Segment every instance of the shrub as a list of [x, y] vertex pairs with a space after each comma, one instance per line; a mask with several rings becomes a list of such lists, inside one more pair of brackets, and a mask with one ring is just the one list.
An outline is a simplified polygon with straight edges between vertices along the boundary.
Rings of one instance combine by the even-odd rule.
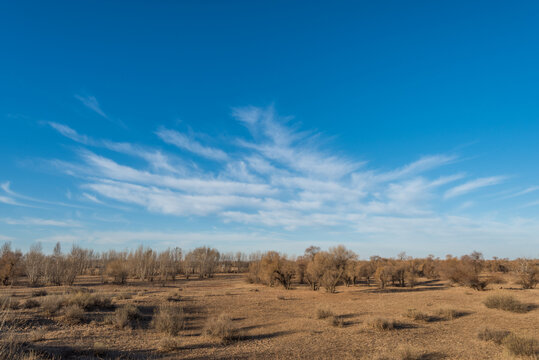
[[112, 277], [114, 279], [114, 283], [119, 284], [125, 284], [128, 276], [128, 270], [126, 262], [123, 260], [117, 259], [119, 260], [114, 260], [107, 264], [106, 272], [108, 276]]
[[44, 313], [50, 316], [54, 316], [62, 307], [64, 305], [65, 301], [64, 297], [60, 295], [53, 295], [49, 296], [45, 296], [41, 302], [41, 307]]
[[31, 332], [29, 337], [32, 342], [38, 342], [44, 340], [47, 333], [47, 332], [45, 329], [41, 328], [37, 329], [36, 329]]
[[429, 358], [425, 353], [424, 351], [419, 351], [407, 346], [406, 347], [402, 347], [399, 349], [397, 359], [402, 360], [420, 360]]
[[340, 328], [344, 327], [344, 320], [342, 317], [333, 315], [335, 316], [333, 316], [329, 317], [329, 324], [335, 327], [340, 327]]
[[141, 319], [141, 314], [139, 308], [132, 304], [128, 304], [123, 306], [116, 309], [113, 315], [109, 318], [109, 322], [118, 328], [122, 329], [128, 326], [133, 327], [133, 322], [137, 320]]
[[38, 289], [40, 290], [36, 290], [32, 291], [32, 297], [40, 297], [48, 295], [48, 293], [47, 291], [43, 289]]
[[329, 307], [323, 306], [319, 307], [318, 307], [316, 311], [316, 318], [319, 319], [325, 319], [334, 316], [334, 314], [332, 310]]
[[464, 312], [449, 308], [445, 308], [443, 309], [439, 309], [436, 311], [436, 315], [440, 317], [441, 319], [446, 320], [453, 320], [460, 317], [464, 315]]
[[404, 315], [409, 318], [418, 321], [430, 321], [431, 319], [431, 317], [427, 314], [423, 312], [419, 311], [415, 309], [408, 309], [406, 313]]
[[3, 310], [9, 309], [11, 310], [15, 310], [19, 309], [20, 305], [19, 301], [16, 299], [10, 296], [2, 296], [0, 299], [0, 309]]
[[76, 305], [70, 305], [65, 308], [63, 320], [67, 323], [70, 324], [78, 324], [84, 321], [84, 311], [80, 306]]
[[519, 259], [517, 271], [518, 273], [519, 279], [518, 283], [522, 286], [523, 289], [530, 289], [535, 288], [539, 281], [539, 264], [537, 264], [532, 260], [523, 259]]
[[26, 309], [30, 309], [39, 307], [41, 304], [37, 300], [31, 299], [27, 299], [22, 305], [23, 308]]
[[185, 327], [185, 315], [182, 307], [176, 305], [168, 304], [163, 305], [159, 306], [157, 311], [152, 320], [152, 325], [156, 330], [164, 332], [170, 335], [175, 336]]
[[82, 291], [78, 291], [70, 295], [67, 299], [67, 304], [72, 305], [77, 305], [83, 309], [88, 311], [96, 309], [110, 309], [113, 307], [111, 297], [100, 294], [94, 294], [87, 292]]
[[179, 340], [177, 338], [169, 337], [164, 337], [158, 344], [158, 350], [162, 352], [171, 352], [178, 349], [180, 346]]
[[226, 343], [235, 340], [239, 339], [239, 333], [238, 329], [236, 329], [230, 316], [223, 313], [217, 317], [208, 319], [204, 328], [204, 333], [209, 336], [219, 339], [222, 343]]
[[485, 306], [489, 308], [493, 308], [518, 313], [523, 313], [529, 311], [529, 306], [519, 301], [512, 296], [508, 295], [490, 295], [484, 302]]
[[508, 331], [500, 330], [494, 330], [489, 328], [485, 328], [481, 330], [480, 330], [477, 335], [480, 340], [487, 341], [492, 341], [497, 344], [502, 344], [503, 340], [509, 335], [512, 334]]
[[395, 329], [398, 325], [397, 321], [392, 319], [378, 318], [370, 318], [372, 319], [368, 319], [365, 323], [366, 326], [377, 330], [391, 330]]
[[536, 358], [539, 356], [539, 343], [536, 339], [519, 337], [513, 334], [509, 334], [502, 342], [505, 348], [511, 355], [520, 356], [524, 356]]

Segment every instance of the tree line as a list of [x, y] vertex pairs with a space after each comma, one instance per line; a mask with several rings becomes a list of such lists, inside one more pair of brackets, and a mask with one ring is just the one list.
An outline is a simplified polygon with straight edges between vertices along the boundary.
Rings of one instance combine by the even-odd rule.
[[357, 254], [341, 245], [324, 250], [312, 245], [301, 256], [293, 257], [274, 251], [250, 253], [236, 252], [221, 253], [216, 249], [204, 246], [185, 252], [177, 247], [159, 251], [141, 246], [134, 250], [97, 252], [73, 245], [68, 252], [63, 253], [59, 242], [50, 255], [44, 254], [40, 244], [35, 244], [25, 253], [13, 249], [8, 241], [0, 249], [0, 283], [6, 286], [22, 281], [30, 286], [53, 285], [73, 285], [77, 276], [88, 275], [99, 276], [103, 283], [125, 284], [129, 278], [152, 282], [174, 281], [180, 276], [187, 278], [211, 278], [217, 273], [247, 273], [248, 282], [283, 287], [288, 290], [295, 284], [306, 285], [314, 291], [322, 289], [330, 293], [335, 292], [338, 285], [351, 286], [362, 283], [368, 286], [374, 284], [382, 289], [388, 286], [415, 287], [419, 278], [448, 280], [453, 283], [483, 291], [488, 284], [503, 281], [497, 274], [513, 272], [522, 288], [534, 288], [539, 282], [539, 261], [534, 259], [518, 259], [514, 260], [494, 258], [487, 261], [479, 251], [459, 257], [448, 255], [443, 259], [430, 256], [423, 258], [414, 258], [401, 253], [395, 258], [372, 256], [367, 260], [360, 260]]

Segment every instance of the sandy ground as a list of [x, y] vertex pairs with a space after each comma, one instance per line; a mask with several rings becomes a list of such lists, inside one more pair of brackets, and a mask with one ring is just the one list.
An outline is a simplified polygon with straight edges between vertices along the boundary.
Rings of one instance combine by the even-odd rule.
[[[212, 279], [179, 280], [164, 287], [156, 284], [130, 283], [126, 286], [100, 285], [97, 278], [84, 277], [76, 284], [96, 292], [113, 295], [116, 305], [131, 303], [137, 305], [145, 316], [136, 329], [119, 330], [103, 323], [103, 318], [112, 311], [86, 312], [84, 324], [68, 325], [61, 321], [61, 316], [47, 318], [39, 309], [24, 309], [13, 311], [18, 324], [17, 337], [27, 341], [31, 348], [56, 354], [60, 358], [67, 358], [236, 359], [395, 359], [404, 346], [423, 353], [422, 359], [508, 359], [502, 347], [491, 342], [480, 341], [477, 337], [478, 330], [486, 326], [494, 329], [509, 330], [524, 336], [539, 337], [539, 308], [521, 314], [486, 308], [482, 302], [487, 296], [500, 293], [511, 294], [523, 302], [539, 304], [539, 289], [519, 291], [513, 283], [491, 286], [488, 291], [480, 292], [435, 281], [425, 281], [414, 289], [402, 288], [377, 289], [373, 286], [359, 285], [349, 287], [339, 286], [335, 295], [321, 291], [314, 292], [301, 285], [289, 290], [245, 283], [245, 275], [218, 275]], [[158, 352], [159, 342], [167, 336], [149, 327], [149, 321], [156, 307], [166, 301], [183, 304], [188, 317], [187, 325], [177, 338], [179, 348], [171, 352]], [[225, 345], [201, 333], [207, 319], [223, 312], [230, 315], [241, 332], [241, 339]], [[440, 309], [449, 308], [461, 311], [464, 315], [456, 319], [425, 322], [411, 320], [404, 315], [411, 308], [431, 314]], [[385, 331], [370, 329], [364, 325], [371, 317], [381, 317], [400, 321], [402, 325], [395, 330]], [[344, 320], [343, 327], [332, 326], [328, 321], [315, 318], [318, 306], [328, 306]], [[1, 288], [1, 295], [12, 295], [21, 302], [30, 297], [33, 289], [23, 287]], [[44, 338], [36, 341], [28, 340], [35, 329], [45, 329]], [[66, 291], [64, 287], [46, 287], [49, 295]]]

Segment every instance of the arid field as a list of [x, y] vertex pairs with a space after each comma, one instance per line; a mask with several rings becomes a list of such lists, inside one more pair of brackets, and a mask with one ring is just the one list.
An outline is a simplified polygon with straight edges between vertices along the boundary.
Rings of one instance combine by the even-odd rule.
[[[9, 333], [9, 343], [18, 354], [25, 353], [30, 358], [92, 359], [96, 358], [155, 359], [396, 359], [500, 359], [513, 358], [502, 345], [490, 340], [482, 340], [478, 334], [486, 328], [495, 331], [508, 331], [525, 338], [539, 338], [538, 289], [521, 290], [509, 273], [503, 276], [504, 284], [490, 284], [486, 291], [477, 291], [438, 280], [418, 279], [415, 288], [389, 287], [382, 289], [374, 285], [337, 286], [336, 293], [310, 290], [306, 285], [293, 285], [291, 290], [248, 283], [245, 274], [216, 274], [212, 279], [181, 278], [165, 285], [134, 280], [124, 285], [102, 284], [98, 276], [80, 276], [73, 286], [53, 286], [34, 288], [18, 285], [0, 288], [2, 299], [13, 306], [4, 306], [3, 336]], [[181, 309], [182, 326], [176, 330], [155, 324], [152, 319], [163, 305]], [[510, 295], [527, 306], [521, 313], [485, 307], [484, 300], [494, 295]], [[212, 335], [211, 328], [224, 319], [227, 336]], [[136, 314], [125, 317], [117, 314], [128, 305], [134, 305]], [[83, 311], [70, 310], [70, 301], [83, 306], [71, 306]], [[56, 310], [54, 301], [61, 301]]]

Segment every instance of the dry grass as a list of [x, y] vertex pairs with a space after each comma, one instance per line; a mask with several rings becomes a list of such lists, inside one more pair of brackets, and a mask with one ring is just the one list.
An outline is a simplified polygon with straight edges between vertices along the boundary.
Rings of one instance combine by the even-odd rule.
[[419, 311], [415, 309], [408, 309], [406, 313], [403, 315], [413, 320], [418, 321], [423, 321], [427, 322], [431, 320], [431, 316], [430, 316], [426, 313]]
[[397, 320], [378, 317], [372, 317], [374, 318], [370, 318], [365, 321], [365, 326], [372, 329], [385, 331], [389, 330], [393, 330], [397, 328], [399, 324]]
[[452, 308], [441, 308], [443, 309], [438, 309], [436, 312], [436, 316], [443, 320], [454, 320], [466, 314], [462, 311], [457, 310]]
[[31, 309], [36, 308], [41, 306], [41, 303], [38, 301], [34, 299], [28, 299], [22, 304], [22, 308], [27, 309]]
[[134, 328], [134, 322], [135, 322], [141, 319], [141, 315], [140, 311], [137, 306], [131, 304], [127, 304], [120, 307], [115, 310], [114, 314], [110, 315], [107, 319], [107, 323], [114, 325], [116, 328], [121, 329], [128, 327]]
[[523, 303], [518, 300], [514, 297], [509, 295], [491, 295], [484, 301], [484, 305], [489, 308], [493, 308], [517, 313], [524, 313], [529, 311], [529, 305]]
[[33, 290], [31, 296], [34, 297], [41, 297], [49, 295], [47, 294], [49, 293], [45, 290], [43, 289], [39, 289], [37, 290]]
[[82, 323], [84, 320], [84, 311], [80, 306], [73, 304], [72, 305], [68, 305], [64, 310], [63, 321], [68, 324], [72, 325]]
[[79, 292], [75, 292], [67, 296], [65, 300], [67, 305], [76, 305], [87, 311], [96, 310], [105, 310], [113, 308], [112, 300], [111, 297], [103, 294], [93, 294], [88, 292], [80, 291]]
[[64, 305], [65, 301], [64, 296], [58, 295], [51, 295], [43, 298], [41, 302], [41, 308], [44, 313], [49, 316], [54, 316]]
[[39, 328], [34, 330], [29, 334], [29, 340], [32, 342], [39, 342], [44, 340], [48, 331], [43, 328]]
[[240, 336], [238, 329], [234, 325], [232, 319], [229, 315], [223, 313], [216, 317], [208, 319], [204, 328], [204, 333], [209, 336], [218, 339], [222, 343], [227, 343], [234, 340], [238, 340]]
[[157, 347], [158, 351], [163, 352], [171, 352], [176, 350], [180, 348], [180, 342], [178, 338], [172, 337], [165, 337], [159, 342]]
[[[301, 359], [375, 359], [382, 356], [388, 359], [510, 359], [528, 353], [522, 337], [536, 337], [539, 311], [530, 311], [524, 314], [488, 309], [482, 301], [492, 294], [512, 294], [523, 303], [536, 303], [539, 289], [491, 291], [487, 294], [475, 292], [463, 287], [451, 287], [442, 282], [419, 282], [415, 289], [389, 287], [385, 293], [365, 284], [339, 288], [336, 294], [310, 290], [307, 285], [297, 285], [293, 291], [293, 300], [280, 289], [254, 286], [246, 284], [242, 275], [218, 274], [214, 279], [178, 280], [175, 285], [183, 288], [181, 302], [167, 302], [168, 298], [178, 293], [175, 286], [133, 280], [119, 290], [116, 285], [103, 285], [98, 275], [84, 276], [80, 282], [93, 291], [83, 291], [88, 298], [110, 293], [119, 302], [114, 310], [94, 308], [92, 312], [84, 312], [85, 322], [72, 324], [62, 321], [70, 299], [79, 292], [74, 285], [69, 294], [35, 297], [31, 300], [54, 302], [57, 310], [52, 318], [44, 319], [43, 310], [12, 310], [8, 325], [13, 328], [23, 353], [33, 350], [39, 351], [39, 356], [63, 358], [157, 358], [170, 359], [184, 357], [202, 359], [211, 358], [230, 359], [255, 357], [260, 360], [296, 358]], [[158, 317], [159, 308], [165, 304], [182, 307], [184, 327], [175, 336], [167, 334], [167, 326], [151, 326], [151, 310]], [[21, 285], [0, 288], [0, 294], [18, 299], [22, 306], [35, 289]], [[448, 320], [465, 309], [467, 315], [453, 321], [441, 321], [438, 308], [448, 313]], [[500, 329], [519, 335], [518, 341], [509, 342], [507, 351], [503, 341], [507, 334]], [[514, 274], [501, 274], [508, 282], [507, 288], [518, 288]], [[140, 320], [127, 320], [132, 312], [128, 307], [140, 309], [143, 314]], [[103, 326], [103, 318], [107, 321], [118, 313], [118, 326]], [[224, 326], [210, 315], [219, 315], [226, 308]], [[63, 292], [64, 287], [46, 287], [49, 294]], [[121, 293], [138, 294], [143, 295], [125, 299]], [[480, 325], [494, 330], [478, 332]], [[323, 320], [316, 320], [319, 305]], [[278, 300], [279, 295], [286, 295], [287, 301]], [[127, 330], [131, 324], [136, 330]], [[371, 318], [384, 320], [374, 322]]]
[[15, 310], [19, 309], [20, 305], [20, 302], [16, 299], [11, 296], [2, 296], [0, 299], [0, 310], [7, 310], [5, 309]]
[[522, 357], [527, 357], [535, 359], [539, 358], [539, 341], [533, 338], [528, 338], [520, 337], [513, 334], [509, 334], [502, 342], [506, 350], [510, 355]]
[[166, 333], [170, 335], [175, 336], [185, 327], [185, 315], [182, 307], [177, 305], [167, 304], [163, 304], [158, 307], [157, 311], [152, 320], [152, 327], [159, 331]]
[[334, 316], [336, 315], [329, 317], [328, 320], [329, 324], [332, 326], [341, 328], [344, 327], [345, 323], [343, 318], [339, 316]]
[[329, 318], [334, 316], [334, 313], [329, 307], [325, 306], [319, 306], [316, 310], [316, 318], [319, 319], [324, 319]]
[[494, 330], [489, 328], [485, 328], [481, 330], [480, 330], [477, 335], [480, 340], [487, 341], [491, 341], [499, 345], [502, 344], [503, 340], [508, 336], [512, 333], [511, 332], [503, 330]]

